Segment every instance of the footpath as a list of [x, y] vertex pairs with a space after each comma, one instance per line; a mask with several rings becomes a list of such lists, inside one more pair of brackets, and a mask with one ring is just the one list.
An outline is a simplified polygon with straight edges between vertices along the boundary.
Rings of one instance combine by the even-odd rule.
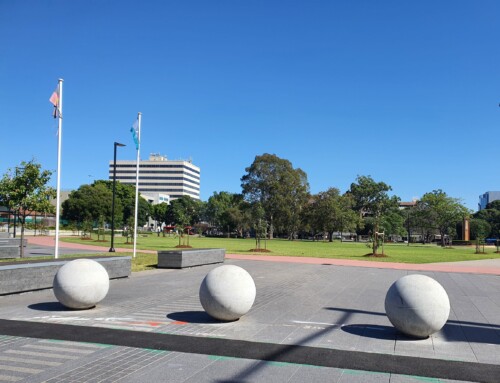
[[[307, 257], [274, 256], [270, 255], [246, 254], [226, 254], [227, 259], [260, 261], [326, 265], [375, 268], [382, 269], [442, 272], [483, 274], [500, 275], [500, 258], [494, 259], [467, 261], [423, 264], [396, 263], [390, 262], [364, 261]], [[76, 251], [76, 250], [97, 252], [108, 252], [108, 247], [81, 244], [65, 242], [59, 241], [59, 247]], [[29, 245], [48, 246], [46, 247], [54, 246], [54, 237], [40, 236], [38, 237], [28, 237], [28, 241]], [[133, 252], [133, 250], [128, 248], [115, 248], [116, 252]], [[148, 250], [140, 250], [140, 252], [147, 253], [156, 253], [156, 251]]]

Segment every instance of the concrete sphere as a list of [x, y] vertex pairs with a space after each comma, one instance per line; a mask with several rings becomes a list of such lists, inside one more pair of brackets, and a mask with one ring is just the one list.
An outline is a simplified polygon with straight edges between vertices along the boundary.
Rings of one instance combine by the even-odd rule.
[[89, 259], [77, 259], [67, 263], [60, 268], [54, 277], [53, 286], [54, 293], [59, 302], [65, 306], [72, 309], [87, 309], [93, 307], [106, 297], [109, 289], [109, 277], [105, 268], [97, 262]]
[[211, 270], [205, 277], [200, 287], [199, 294], [200, 301], [205, 311], [211, 316], [217, 319], [225, 321], [232, 321], [238, 319], [249, 311], [254, 302], [256, 294], [256, 289], [254, 281], [248, 272], [242, 268], [234, 265], [224, 265]]
[[445, 290], [438, 282], [431, 278], [424, 275], [415, 274], [402, 277], [392, 284], [387, 293], [385, 300], [385, 309], [387, 316], [396, 329], [408, 335], [419, 338], [425, 338], [441, 329], [445, 324], [448, 319], [450, 311], [450, 304], [448, 296]]

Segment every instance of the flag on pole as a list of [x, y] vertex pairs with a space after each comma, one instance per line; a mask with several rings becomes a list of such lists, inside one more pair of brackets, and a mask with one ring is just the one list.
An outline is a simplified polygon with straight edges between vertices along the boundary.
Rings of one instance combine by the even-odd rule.
[[54, 109], [53, 116], [55, 118], [57, 118], [59, 103], [59, 85], [48, 100], [54, 105]]
[[136, 146], [136, 150], [139, 150], [139, 143], [140, 145], [139, 136], [139, 124], [138, 120], [136, 120], [130, 130], [132, 134], [134, 142]]

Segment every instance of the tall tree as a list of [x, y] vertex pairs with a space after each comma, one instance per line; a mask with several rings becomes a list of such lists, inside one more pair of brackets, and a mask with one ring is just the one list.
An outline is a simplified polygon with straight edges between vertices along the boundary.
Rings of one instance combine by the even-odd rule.
[[206, 218], [212, 226], [217, 228], [220, 232], [237, 230], [238, 222], [242, 220], [242, 213], [240, 210], [240, 206], [243, 200], [243, 196], [240, 194], [236, 194], [223, 191], [221, 192], [215, 192], [208, 200], [206, 204]]
[[11, 211], [15, 211], [19, 219], [21, 226], [21, 237], [20, 256], [24, 258], [24, 248], [22, 244], [24, 239], [24, 232], [26, 221], [26, 217], [30, 215], [34, 212], [42, 213], [53, 212], [54, 208], [50, 203], [50, 199], [56, 197], [56, 190], [47, 186], [51, 176], [52, 172], [48, 170], [42, 170], [41, 165], [33, 160], [29, 162], [22, 162], [19, 167], [7, 171], [0, 182], [0, 204], [8, 207]]
[[251, 203], [260, 203], [265, 213], [265, 218], [269, 225], [269, 238], [273, 238], [275, 229], [286, 232], [292, 240], [300, 224], [300, 216], [308, 197], [309, 186], [306, 173], [299, 168], [294, 169], [290, 161], [268, 153], [256, 157], [251, 166], [245, 169], [246, 173], [241, 179], [244, 198]]
[[377, 254], [379, 243], [379, 234], [382, 221], [385, 215], [398, 206], [399, 198], [395, 196], [391, 197], [387, 193], [393, 189], [383, 182], [376, 182], [369, 176], [357, 176], [356, 183], [352, 183], [349, 192], [354, 199], [355, 204], [355, 208], [359, 213], [360, 217], [372, 222], [373, 226], [372, 241], [373, 256]]
[[[72, 191], [62, 205], [63, 211], [62, 217], [68, 220], [77, 222], [92, 221], [96, 223], [102, 216], [106, 222], [111, 222], [112, 193], [103, 183], [95, 183], [92, 185], [82, 185], [76, 190]], [[123, 208], [120, 199], [116, 198], [115, 203], [115, 222], [116, 226], [120, 226], [123, 222]]]
[[312, 197], [312, 201], [308, 206], [306, 214], [309, 218], [309, 224], [314, 233], [322, 231], [328, 234], [329, 241], [333, 242], [333, 232], [353, 229], [357, 220], [357, 214], [352, 210], [353, 198], [349, 195], [341, 195], [338, 189], [330, 187], [327, 191], [319, 193]]
[[481, 219], [487, 221], [491, 228], [490, 233], [488, 233], [488, 237], [490, 236], [494, 238], [500, 238], [500, 199], [492, 202], [487, 205], [486, 209], [481, 210], [474, 214], [474, 219]]
[[469, 210], [463, 206], [460, 200], [449, 196], [444, 192], [439, 189], [426, 194], [418, 201], [417, 205], [419, 208], [421, 217], [434, 227], [438, 231], [441, 236], [441, 245], [445, 247], [446, 243], [445, 240], [446, 236], [454, 236], [456, 233], [456, 224], [462, 220], [470, 214]]
[[[134, 217], [135, 211], [135, 192], [136, 194], [135, 186], [131, 184], [124, 184], [118, 181], [117, 180], [115, 187], [115, 204], [117, 199], [120, 203], [122, 208], [122, 219], [120, 222], [127, 223], [130, 217]], [[151, 213], [151, 205], [142, 197], [138, 199], [138, 226], [140, 227], [146, 224]], [[93, 186], [104, 185], [111, 193], [113, 189], [113, 181], [107, 180], [96, 180], [93, 184]], [[116, 212], [116, 205], [115, 210]]]

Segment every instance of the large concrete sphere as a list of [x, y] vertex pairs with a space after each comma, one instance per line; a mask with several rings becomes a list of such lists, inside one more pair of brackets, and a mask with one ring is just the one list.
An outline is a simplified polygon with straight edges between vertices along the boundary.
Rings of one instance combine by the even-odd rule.
[[77, 259], [67, 263], [60, 268], [54, 277], [53, 286], [54, 293], [59, 302], [65, 306], [72, 309], [87, 309], [93, 307], [106, 297], [109, 289], [109, 277], [105, 268], [97, 262], [89, 259]]
[[415, 274], [402, 277], [392, 284], [387, 293], [385, 300], [385, 308], [387, 316], [396, 329], [408, 335], [419, 338], [425, 338], [441, 329], [445, 324], [448, 319], [450, 311], [450, 304], [448, 296], [445, 290], [438, 282], [431, 278], [424, 275]]
[[242, 268], [234, 265], [224, 265], [211, 270], [205, 277], [200, 287], [199, 294], [200, 302], [207, 313], [214, 318], [225, 321], [230, 321], [238, 319], [249, 311], [254, 302], [256, 294], [256, 289], [254, 281], [248, 272]]

